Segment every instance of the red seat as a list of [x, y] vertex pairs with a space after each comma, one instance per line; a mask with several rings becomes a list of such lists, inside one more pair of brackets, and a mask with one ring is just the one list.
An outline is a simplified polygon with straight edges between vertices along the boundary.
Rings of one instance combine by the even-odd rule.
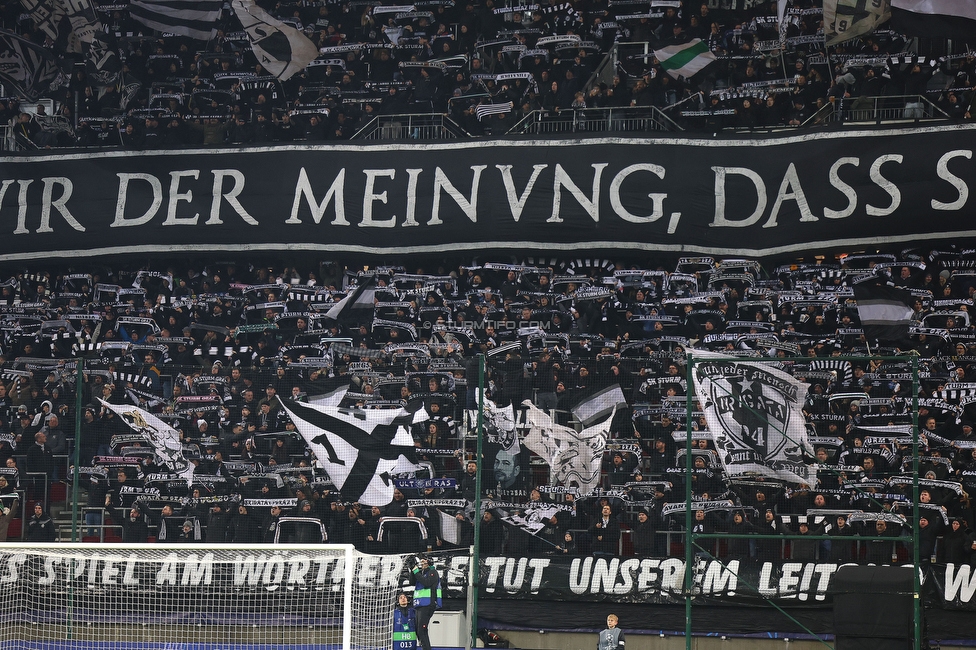
[[58, 481], [52, 483], [49, 488], [49, 503], [56, 503], [65, 502], [67, 499], [67, 485], [59, 481]]

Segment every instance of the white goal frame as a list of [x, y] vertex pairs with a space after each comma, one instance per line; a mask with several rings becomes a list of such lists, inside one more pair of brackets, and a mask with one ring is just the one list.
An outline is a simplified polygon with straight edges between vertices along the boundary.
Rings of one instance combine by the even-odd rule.
[[289, 544], [48, 544], [10, 543], [0, 545], [0, 647], [17, 640], [19, 648], [47, 647], [52, 642], [80, 650], [97, 647], [109, 650], [131, 648], [139, 635], [152, 639], [138, 642], [147, 646], [174, 641], [200, 647], [219, 646], [241, 650], [296, 643], [309, 650], [387, 650], [392, 642], [392, 617], [406, 556], [361, 554], [350, 544], [293, 545]]

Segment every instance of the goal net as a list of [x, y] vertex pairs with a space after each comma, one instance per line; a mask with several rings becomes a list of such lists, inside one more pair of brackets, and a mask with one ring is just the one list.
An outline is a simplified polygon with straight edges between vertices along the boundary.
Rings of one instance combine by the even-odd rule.
[[87, 544], [39, 545], [4, 545], [0, 552], [0, 647], [7, 649], [70, 650], [244, 650], [289, 648], [295, 650], [386, 650], [391, 646], [393, 611], [406, 556], [361, 554], [348, 545], [255, 545], [243, 546]]

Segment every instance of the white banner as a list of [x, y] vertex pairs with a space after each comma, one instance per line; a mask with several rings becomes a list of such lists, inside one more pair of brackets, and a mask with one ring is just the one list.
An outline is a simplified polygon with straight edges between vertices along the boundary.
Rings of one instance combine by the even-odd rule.
[[802, 409], [809, 386], [770, 364], [696, 351], [693, 375], [696, 394], [703, 407], [707, 423], [721, 462], [729, 475], [758, 474], [790, 482], [811, 484], [815, 477], [813, 462], [813, 449], [807, 438], [806, 422]]

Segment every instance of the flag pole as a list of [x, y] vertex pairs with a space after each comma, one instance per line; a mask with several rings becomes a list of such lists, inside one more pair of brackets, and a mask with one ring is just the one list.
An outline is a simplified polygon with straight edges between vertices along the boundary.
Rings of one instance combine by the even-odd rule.
[[82, 537], [78, 534], [79, 522], [79, 477], [82, 416], [84, 380], [84, 364], [83, 357], [79, 356], [76, 361], [75, 429], [73, 453], [71, 457], [74, 468], [72, 480], [72, 526], [71, 541], [76, 543]]
[[693, 546], [695, 542], [695, 536], [693, 532], [692, 507], [692, 418], [695, 394], [694, 379], [694, 368], [695, 360], [693, 351], [688, 351], [686, 357], [686, 392], [685, 459], [685, 545], [684, 595], [685, 607], [685, 650], [692, 650], [692, 631], [693, 562], [695, 557]]
[[478, 362], [478, 395], [476, 427], [476, 452], [475, 459], [477, 467], [475, 478], [475, 494], [473, 520], [474, 527], [473, 544], [470, 555], [468, 590], [468, 600], [470, 616], [470, 631], [465, 650], [476, 646], [477, 642], [478, 622], [478, 591], [480, 572], [480, 533], [482, 484], [483, 468], [482, 464], [483, 444], [485, 366], [486, 360], [485, 354], [479, 354], [477, 358]]

